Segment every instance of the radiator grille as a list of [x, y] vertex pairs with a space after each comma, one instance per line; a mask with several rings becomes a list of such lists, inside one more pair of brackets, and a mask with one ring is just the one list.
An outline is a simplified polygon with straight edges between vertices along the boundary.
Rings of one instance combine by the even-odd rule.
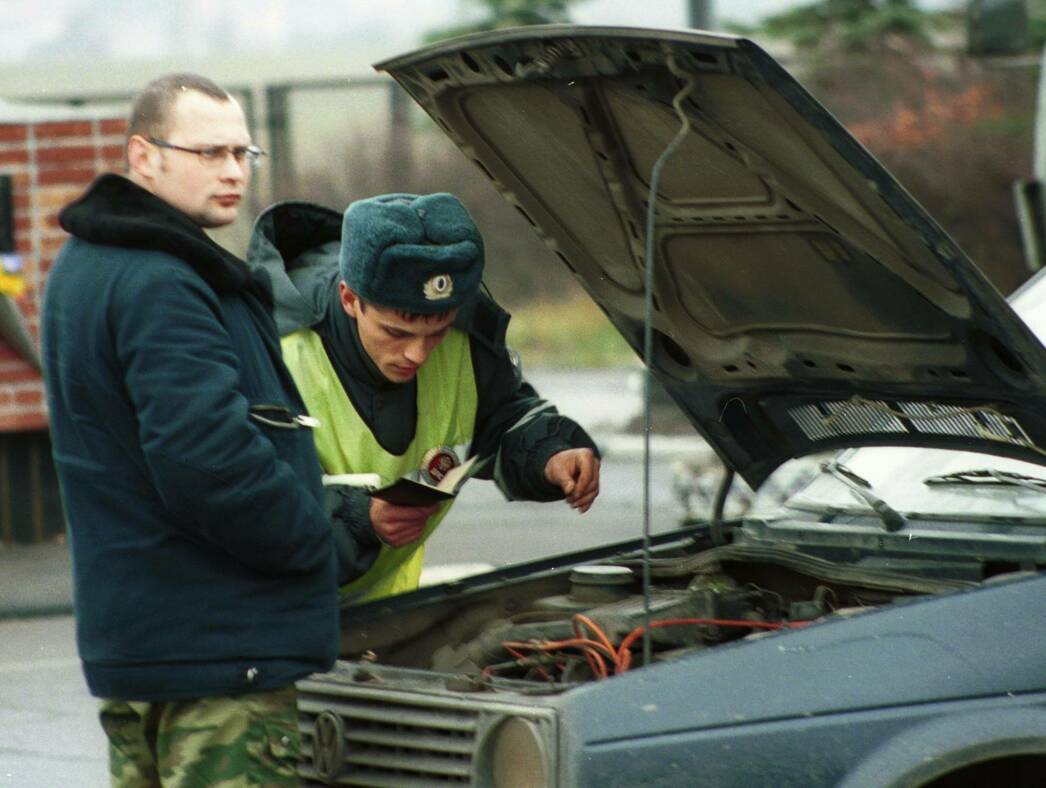
[[[409, 788], [416, 786], [466, 785], [470, 783], [477, 740], [479, 711], [456, 708], [442, 708], [438, 705], [420, 706], [383, 697], [378, 700], [347, 696], [334, 697], [311, 693], [299, 685], [299, 726], [302, 733], [303, 761], [300, 772], [304, 785], [334, 785]], [[329, 771], [326, 777], [318, 770], [314, 754], [317, 743], [317, 724], [323, 727], [331, 713], [342, 720], [337, 733], [343, 740], [340, 750], [339, 766]]]

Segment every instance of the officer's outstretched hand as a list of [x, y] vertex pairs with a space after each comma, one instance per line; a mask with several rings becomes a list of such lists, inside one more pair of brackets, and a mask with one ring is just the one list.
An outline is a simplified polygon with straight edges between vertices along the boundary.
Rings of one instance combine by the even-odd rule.
[[408, 506], [392, 504], [378, 498], [372, 498], [369, 511], [371, 522], [377, 535], [382, 542], [393, 547], [402, 547], [418, 540], [422, 535], [428, 518], [438, 510], [440, 504], [433, 504], [426, 506]]
[[585, 448], [563, 450], [550, 457], [545, 466], [545, 478], [551, 483], [561, 488], [569, 505], [583, 513], [589, 509], [599, 492], [599, 476], [600, 462], [591, 449]]

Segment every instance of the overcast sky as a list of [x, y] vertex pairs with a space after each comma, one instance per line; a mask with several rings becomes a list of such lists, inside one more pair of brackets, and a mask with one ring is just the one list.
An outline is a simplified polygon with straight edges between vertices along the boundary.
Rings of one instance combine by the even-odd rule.
[[[412, 46], [425, 31], [455, 24], [466, 14], [475, 13], [476, 3], [469, 0], [0, 0], [0, 60], [11, 62], [62, 58], [64, 54], [79, 58], [100, 48], [99, 56], [136, 57], [166, 53], [181, 32], [186, 50], [198, 54], [227, 45], [234, 49], [246, 46], [257, 49], [282, 48], [361, 37], [373, 43], [376, 37], [391, 44]], [[687, 26], [687, 0], [587, 0], [572, 7], [572, 19], [579, 23], [675, 28]], [[797, 0], [713, 0], [713, 19], [753, 23], [764, 16], [805, 3]], [[962, 0], [919, 0], [926, 9], [960, 6]]]

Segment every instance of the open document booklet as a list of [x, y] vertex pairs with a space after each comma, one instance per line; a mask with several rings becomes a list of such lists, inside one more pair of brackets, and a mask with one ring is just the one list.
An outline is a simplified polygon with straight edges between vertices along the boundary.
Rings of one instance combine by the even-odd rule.
[[448, 500], [456, 496], [466, 481], [485, 467], [491, 458], [482, 458], [476, 455], [446, 472], [442, 479], [435, 485], [423, 481], [402, 477], [387, 485], [381, 486], [382, 481], [380, 475], [372, 473], [323, 475], [324, 486], [346, 485], [366, 488], [370, 495], [393, 504], [411, 506], [423, 506]]

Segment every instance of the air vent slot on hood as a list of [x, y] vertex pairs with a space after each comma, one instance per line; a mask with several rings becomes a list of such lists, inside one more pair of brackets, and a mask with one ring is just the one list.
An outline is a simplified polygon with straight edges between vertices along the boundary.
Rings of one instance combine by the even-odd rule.
[[908, 431], [898, 418], [892, 415], [890, 407], [884, 401], [864, 400], [857, 402], [846, 400], [831, 402], [820, 402], [790, 409], [789, 414], [809, 441], [818, 441], [846, 435], [864, 434], [903, 433]]
[[1018, 421], [990, 406], [962, 407], [934, 402], [891, 402], [855, 397], [847, 400], [818, 402], [792, 408], [787, 412], [809, 441], [819, 441], [846, 436], [861, 435], [912, 433], [993, 440], [1018, 446], [1033, 447], [1033, 443]]

